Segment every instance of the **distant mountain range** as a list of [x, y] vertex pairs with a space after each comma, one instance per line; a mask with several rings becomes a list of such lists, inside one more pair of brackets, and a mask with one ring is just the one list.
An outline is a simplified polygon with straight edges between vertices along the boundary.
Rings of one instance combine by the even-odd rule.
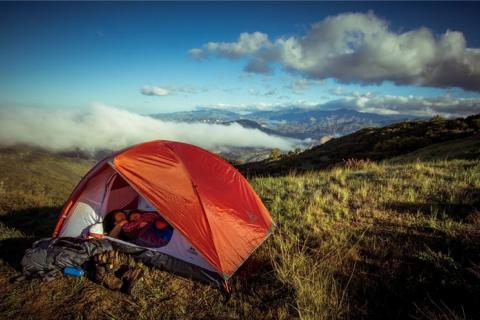
[[478, 158], [480, 154], [480, 114], [468, 117], [448, 120], [440, 117], [435, 117], [429, 120], [415, 121], [406, 121], [379, 128], [365, 128], [351, 134], [337, 138], [299, 153], [293, 152], [276, 157], [237, 166], [242, 173], [249, 175], [268, 175], [287, 174], [291, 171], [302, 171], [324, 169], [341, 163], [350, 159], [359, 160], [376, 160], [390, 159], [400, 156], [414, 159], [418, 157], [423, 159], [446, 158], [452, 157], [457, 158]]
[[240, 120], [236, 120], [224, 122], [220, 123], [224, 125], [238, 124], [245, 128], [253, 129], [257, 129], [267, 134], [277, 136], [291, 137], [293, 136], [287, 134], [270, 128], [264, 125], [262, 125], [255, 121], [246, 119], [238, 119]]
[[349, 109], [326, 110], [310, 109], [292, 107], [278, 110], [266, 111], [237, 112], [228, 110], [210, 109], [206, 108], [192, 111], [160, 114], [155, 114], [151, 116], [163, 120], [189, 122], [198, 122], [222, 124], [227, 124], [236, 122], [247, 128], [251, 128], [258, 129], [268, 134], [301, 139], [309, 139], [317, 140], [325, 136], [342, 136], [356, 131], [366, 127], [378, 127], [388, 125], [396, 122], [414, 119], [418, 117], [406, 115], [383, 115], [372, 113], [364, 113]]
[[171, 121], [192, 122], [218, 123], [232, 121], [240, 119], [241, 115], [238, 113], [230, 111], [218, 109], [198, 109], [198, 110], [167, 113], [152, 114], [151, 116], [159, 119]]

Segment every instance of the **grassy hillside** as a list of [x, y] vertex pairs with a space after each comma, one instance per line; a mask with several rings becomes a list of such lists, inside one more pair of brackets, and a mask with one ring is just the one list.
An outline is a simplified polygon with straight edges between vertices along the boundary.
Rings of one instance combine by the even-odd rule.
[[434, 144], [400, 156], [395, 157], [390, 159], [389, 162], [421, 161], [443, 160], [456, 159], [480, 159], [480, 133], [472, 136], [464, 138], [451, 140], [446, 142]]
[[61, 204], [90, 163], [28, 150], [1, 150], [0, 158], [0, 317], [12, 319], [36, 318], [41, 319], [155, 319], [160, 318], [229, 319], [315, 319], [350, 318], [403, 319], [409, 317], [420, 319], [480, 319], [478, 300], [480, 293], [480, 163], [478, 159], [414, 162], [399, 160], [377, 164], [367, 161], [350, 161], [342, 167], [334, 167], [324, 171], [278, 177], [255, 177], [250, 181], [271, 212], [278, 226], [273, 236], [242, 266], [232, 281], [233, 293], [229, 297], [213, 287], [142, 266], [147, 274], [132, 296], [110, 291], [88, 280], [63, 277], [46, 284], [36, 280], [14, 284], [9, 280], [19, 273], [19, 259], [33, 240], [50, 234]]
[[62, 205], [73, 188], [78, 181], [88, 169], [92, 166], [93, 162], [89, 161], [59, 156], [54, 155], [48, 152], [28, 147], [18, 147], [16, 148], [4, 148], [0, 149], [0, 166], [1, 170], [0, 181], [0, 194], [2, 198], [0, 205], [0, 212], [3, 213], [18, 209], [27, 209], [32, 207], [47, 206], [57, 206]]
[[284, 155], [279, 158], [244, 164], [238, 166], [239, 170], [248, 175], [270, 175], [287, 174], [291, 171], [304, 171], [328, 168], [349, 159], [368, 159], [377, 161], [401, 155], [435, 144], [457, 139], [465, 138], [480, 134], [480, 115], [470, 116], [470, 117], [451, 120], [436, 117], [426, 121], [407, 121], [380, 128], [366, 128], [349, 135], [330, 140], [324, 144], [314, 147], [299, 154], [292, 154]]
[[4, 265], [12, 265], [18, 270], [20, 261], [25, 249], [31, 246], [34, 240], [45, 237], [50, 237], [61, 207], [79, 180], [93, 163], [88, 161], [53, 155], [45, 151], [27, 147], [0, 148], [0, 256], [4, 264], [0, 266], [2, 282], [7, 280]]

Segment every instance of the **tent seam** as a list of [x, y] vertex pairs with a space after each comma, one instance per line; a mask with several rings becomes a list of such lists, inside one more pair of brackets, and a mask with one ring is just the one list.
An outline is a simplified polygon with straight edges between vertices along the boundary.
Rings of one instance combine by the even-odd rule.
[[[174, 157], [178, 159], [187, 175], [191, 183], [194, 190], [196, 196], [198, 200], [203, 213], [207, 222], [211, 237], [213, 245], [214, 245], [215, 251], [217, 254], [220, 269], [224, 269], [223, 268], [220, 257], [219, 258], [217, 247], [208, 216], [207, 217], [206, 211], [200, 196], [198, 192], [197, 186], [194, 182], [189, 172], [186, 167], [181, 158], [177, 156], [176, 152], [167, 144], [165, 144], [165, 148], [166, 147], [173, 152]], [[223, 271], [219, 270], [222, 275], [224, 275]]]

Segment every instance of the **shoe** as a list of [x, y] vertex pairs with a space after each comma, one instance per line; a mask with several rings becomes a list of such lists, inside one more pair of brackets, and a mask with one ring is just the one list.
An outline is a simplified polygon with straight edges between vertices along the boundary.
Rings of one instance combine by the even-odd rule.
[[119, 290], [122, 288], [123, 284], [122, 280], [116, 277], [115, 277], [113, 273], [107, 273], [103, 278], [103, 285], [110, 289], [111, 290]]
[[110, 267], [106, 264], [100, 265], [102, 264], [99, 264], [95, 265], [95, 273], [94, 278], [95, 282], [108, 288], [112, 290], [119, 290], [123, 285], [123, 283], [121, 279], [117, 278], [113, 272], [112, 272]]
[[105, 253], [101, 253], [94, 256], [94, 263], [97, 264], [103, 264], [107, 263], [107, 252], [103, 252]]
[[111, 290], [119, 290], [123, 285], [122, 280], [116, 277], [114, 271], [114, 267], [113, 263], [111, 263], [109, 255], [105, 254], [100, 254], [94, 257], [95, 267], [95, 274], [94, 278], [95, 282], [106, 287]]
[[143, 270], [136, 268], [138, 269], [130, 269], [123, 274], [121, 278], [123, 281], [123, 285], [121, 291], [127, 294], [131, 294], [137, 284], [141, 278], [143, 274]]
[[119, 268], [121, 265], [121, 261], [119, 253], [117, 251], [111, 250], [113, 251], [108, 251], [106, 257], [106, 263], [108, 266], [109, 270], [113, 271], [111, 272], [116, 272]]
[[106, 272], [106, 270], [104, 266], [102, 265], [95, 265], [94, 280], [96, 283], [101, 284], [102, 284], [104, 276], [105, 276]]

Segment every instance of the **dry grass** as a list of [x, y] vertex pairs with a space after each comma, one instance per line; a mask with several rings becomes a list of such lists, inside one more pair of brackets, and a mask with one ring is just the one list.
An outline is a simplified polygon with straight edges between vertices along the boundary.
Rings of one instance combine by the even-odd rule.
[[277, 233], [268, 248], [279, 280], [295, 289], [296, 299], [294, 307], [302, 318], [403, 318], [408, 316], [433, 318], [436, 311], [440, 320], [446, 314], [478, 316], [479, 312], [473, 298], [478, 292], [479, 279], [471, 276], [477, 271], [480, 235], [478, 229], [478, 210], [480, 203], [480, 161], [440, 161], [427, 163], [419, 162], [397, 164], [348, 161], [347, 166], [321, 172], [314, 172], [296, 176], [253, 179], [253, 185], [261, 195], [279, 224]]
[[0, 158], [0, 168], [10, 166], [7, 183], [4, 170], [0, 175], [0, 282], [0, 314], [1, 318], [88, 319], [155, 319], [159, 318], [230, 319], [303, 319], [374, 318], [461, 319], [480, 318], [480, 309], [477, 302], [480, 291], [480, 243], [478, 211], [480, 207], [480, 161], [475, 160], [398, 163], [353, 162], [327, 171], [277, 177], [254, 178], [251, 182], [270, 210], [278, 226], [273, 235], [242, 267], [232, 280], [233, 292], [230, 297], [213, 287], [142, 266], [147, 274], [132, 296], [112, 292], [85, 279], [62, 277], [47, 284], [34, 281], [17, 284], [8, 280], [19, 272], [18, 264], [23, 251], [35, 239], [49, 235], [60, 206], [75, 182], [88, 167], [87, 163], [69, 168], [66, 163], [74, 161], [39, 156], [27, 159], [30, 165], [55, 167], [55, 162], [65, 161], [67, 174], [51, 177], [54, 173], [24, 169], [22, 179], [28, 179], [17, 187], [15, 183], [16, 168], [7, 160]]

